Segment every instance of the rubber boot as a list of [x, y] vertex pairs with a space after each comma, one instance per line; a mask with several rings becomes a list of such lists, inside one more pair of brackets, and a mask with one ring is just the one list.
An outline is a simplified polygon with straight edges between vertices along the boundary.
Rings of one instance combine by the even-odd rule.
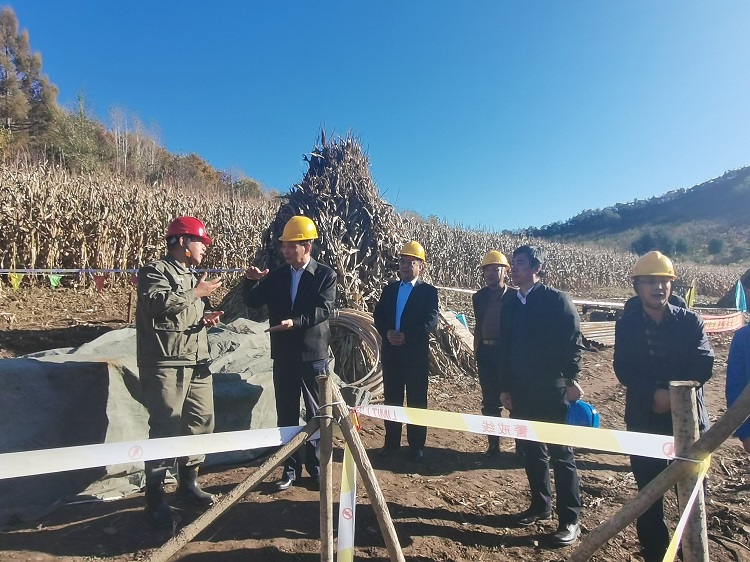
[[164, 498], [164, 490], [163, 486], [164, 474], [156, 475], [152, 477], [147, 476], [145, 492], [146, 505], [145, 512], [146, 517], [150, 524], [158, 528], [173, 528], [176, 523], [179, 522], [179, 517], [172, 510]]
[[498, 454], [500, 450], [500, 440], [499, 436], [488, 435], [488, 447], [485, 453], [485, 455], [489, 457], [494, 456]]
[[179, 498], [193, 504], [198, 505], [209, 506], [214, 504], [216, 500], [215, 496], [202, 490], [197, 483], [198, 465], [190, 466], [184, 466], [180, 465], [178, 468], [178, 486], [176, 494]]

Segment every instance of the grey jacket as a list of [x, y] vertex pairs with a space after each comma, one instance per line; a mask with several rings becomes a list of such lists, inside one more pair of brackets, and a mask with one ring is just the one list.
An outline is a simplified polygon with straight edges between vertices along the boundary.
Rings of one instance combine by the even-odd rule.
[[138, 270], [138, 298], [136, 314], [137, 358], [138, 366], [165, 367], [185, 366], [208, 362], [210, 355], [206, 328], [202, 323], [203, 313], [210, 309], [207, 299], [196, 298], [195, 291], [198, 281], [196, 274], [168, 255], [162, 259], [153, 261]]

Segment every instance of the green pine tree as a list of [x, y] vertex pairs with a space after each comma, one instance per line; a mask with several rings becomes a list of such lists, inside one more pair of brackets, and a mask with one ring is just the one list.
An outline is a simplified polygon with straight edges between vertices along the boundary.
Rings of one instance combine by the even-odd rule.
[[56, 100], [57, 89], [42, 72], [42, 63], [41, 54], [31, 52], [28, 30], [19, 31], [19, 24], [13, 9], [5, 6], [0, 12], [0, 127], [10, 133], [11, 143], [18, 146], [27, 144], [30, 139], [39, 141], [47, 133], [57, 110]]

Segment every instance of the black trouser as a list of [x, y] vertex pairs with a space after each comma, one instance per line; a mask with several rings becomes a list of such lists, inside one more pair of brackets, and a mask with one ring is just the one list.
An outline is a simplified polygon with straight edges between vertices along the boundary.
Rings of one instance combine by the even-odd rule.
[[[664, 518], [664, 504], [662, 495], [637, 519], [636, 526], [637, 534], [642, 548], [644, 557], [646, 562], [662, 561], [670, 542], [669, 531]], [[632, 469], [639, 491], [645, 487], [667, 467], [668, 461], [661, 459], [631, 456], [630, 460]]]
[[[319, 402], [317, 376], [326, 372], [326, 360], [304, 361], [285, 359], [274, 359], [273, 366], [273, 378], [277, 416], [277, 426], [282, 427], [295, 426], [299, 425], [300, 415], [300, 396], [302, 396], [305, 406], [305, 421], [309, 422], [317, 412]], [[319, 476], [319, 461], [315, 445], [308, 440], [305, 449], [305, 467], [311, 476]], [[299, 449], [285, 461], [284, 473], [294, 481], [301, 477], [302, 457]]]
[[[523, 452], [525, 470], [529, 483], [531, 495], [530, 509], [536, 512], [552, 511], [551, 496], [550, 459], [554, 473], [558, 520], [560, 524], [576, 523], [579, 518], [582, 505], [580, 493], [580, 484], [573, 449], [567, 446], [540, 443], [531, 441], [517, 440]], [[513, 409], [512, 416], [519, 419], [557, 423], [564, 423], [568, 406], [563, 401], [564, 389], [551, 386], [540, 389], [519, 389], [512, 392]]]
[[500, 373], [501, 361], [500, 346], [492, 346], [484, 345], [480, 342], [477, 348], [476, 357], [480, 384], [482, 392], [482, 407], [481, 411], [483, 415], [488, 416], [500, 417], [501, 413], [500, 390], [500, 381], [499, 377]]
[[[429, 365], [428, 361], [417, 362], [404, 360], [409, 357], [404, 353], [397, 352], [397, 356], [390, 359], [382, 365], [383, 371], [384, 401], [385, 405], [404, 406], [404, 398], [406, 395], [406, 406], [414, 408], [427, 408], [428, 375]], [[409, 446], [413, 449], [420, 449], [425, 446], [427, 431], [427, 427], [407, 424], [407, 438]], [[401, 441], [402, 423], [393, 421], [385, 421], [385, 447], [398, 447]]]

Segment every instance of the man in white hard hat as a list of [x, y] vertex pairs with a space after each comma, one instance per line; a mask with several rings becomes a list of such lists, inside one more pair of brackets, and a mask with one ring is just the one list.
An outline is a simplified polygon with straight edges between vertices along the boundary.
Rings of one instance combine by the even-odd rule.
[[[374, 310], [374, 324], [382, 339], [381, 358], [383, 373], [384, 401], [386, 405], [403, 406], [405, 394], [408, 407], [427, 408], [427, 399], [429, 364], [429, 334], [436, 329], [438, 321], [438, 294], [436, 288], [420, 279], [425, 265], [425, 250], [417, 241], [411, 241], [401, 249], [399, 261], [399, 273], [401, 280], [391, 283], [385, 287]], [[407, 438], [411, 451], [410, 459], [416, 463], [423, 460], [427, 431], [426, 427], [409, 424], [407, 428]], [[400, 449], [402, 423], [393, 421], [385, 421], [385, 443], [379, 454], [384, 457]]]

